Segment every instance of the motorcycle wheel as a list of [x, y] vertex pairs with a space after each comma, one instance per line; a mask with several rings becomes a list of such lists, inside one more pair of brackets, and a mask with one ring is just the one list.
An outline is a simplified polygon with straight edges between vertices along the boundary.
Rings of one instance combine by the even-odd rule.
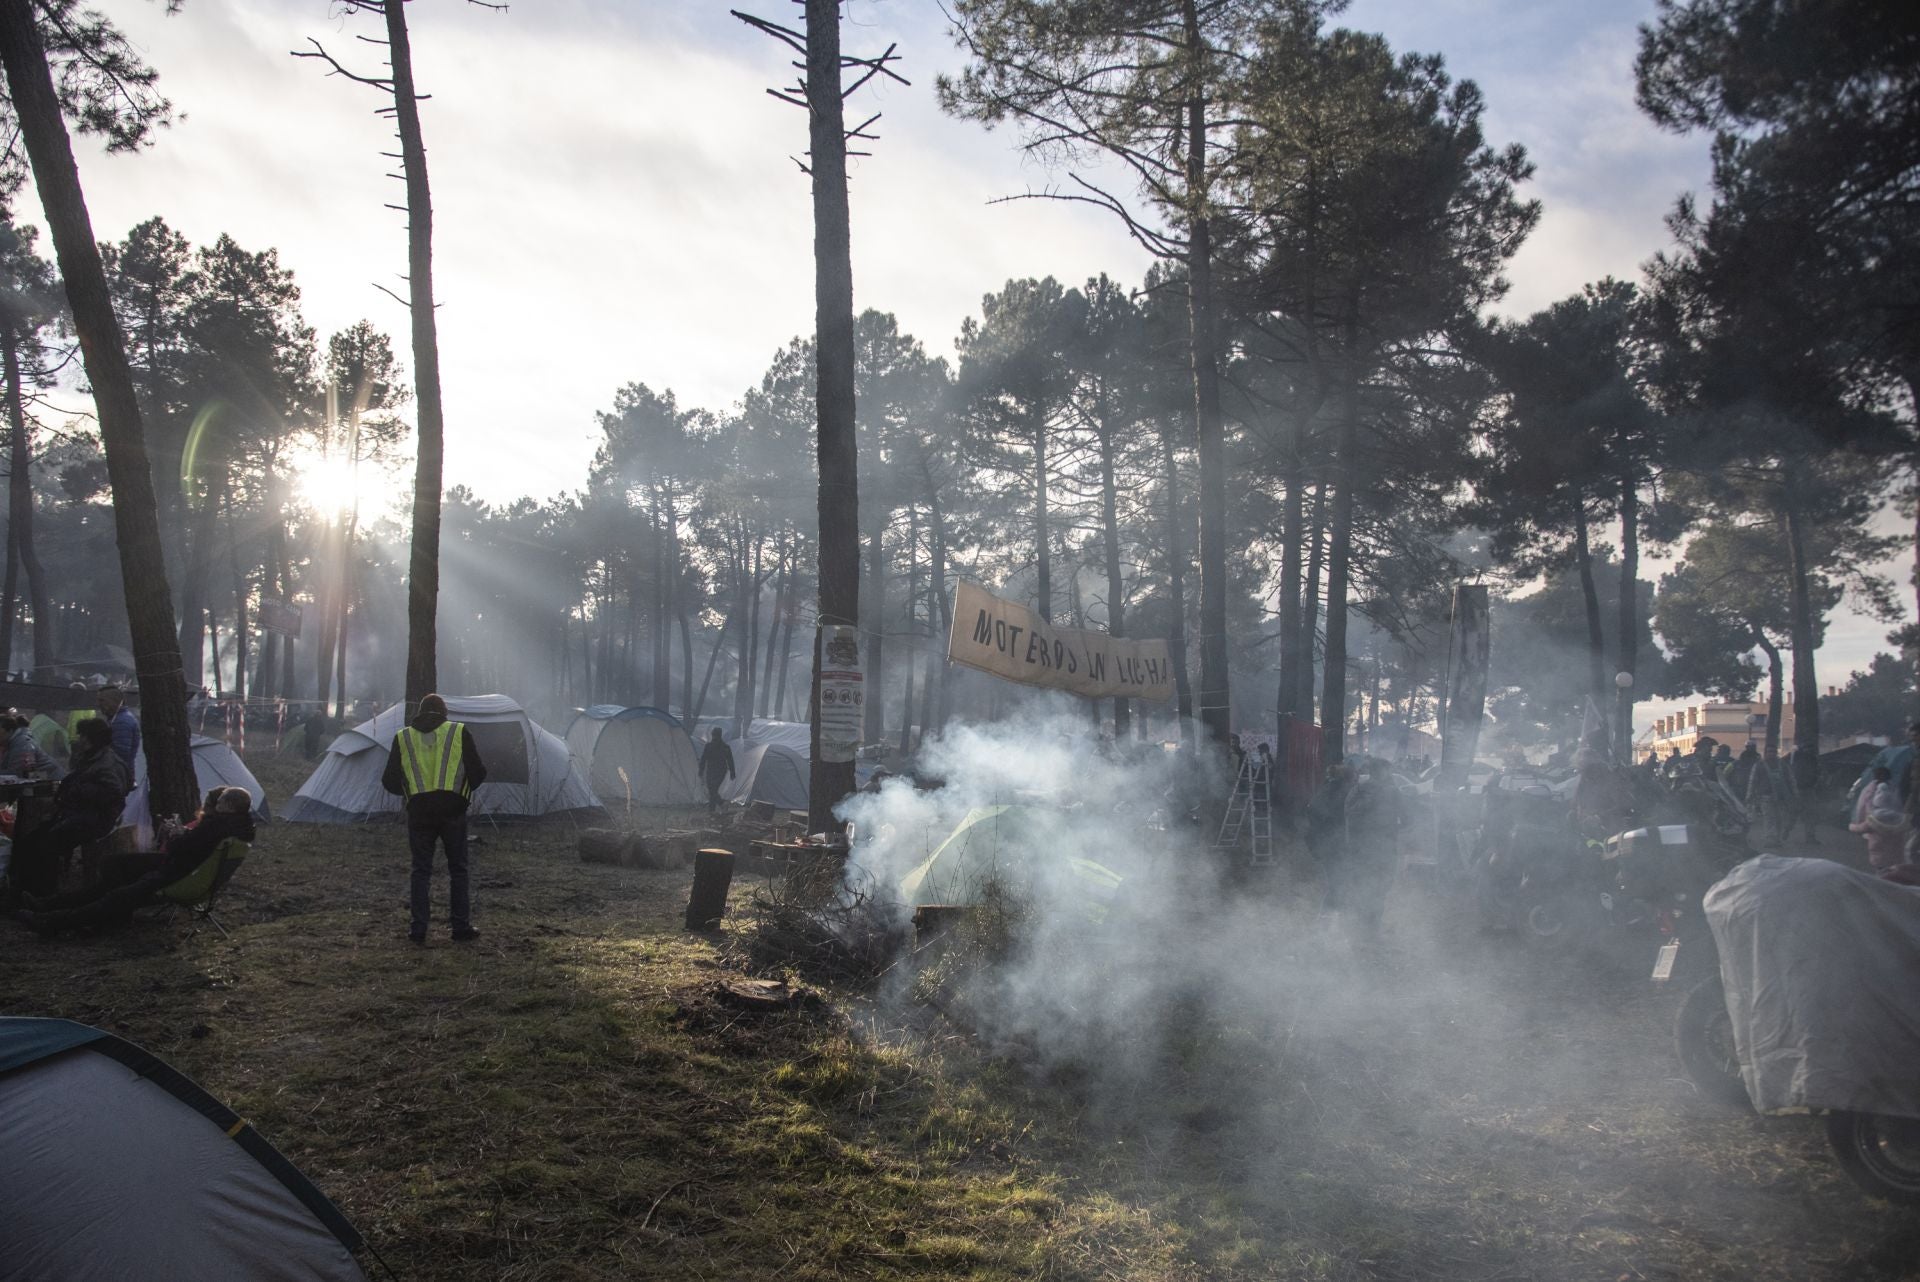
[[1834, 1112], [1827, 1117], [1828, 1140], [1841, 1167], [1853, 1181], [1870, 1194], [1899, 1205], [1920, 1207], [1920, 1119], [1902, 1118], [1862, 1112]]
[[1741, 1074], [1722, 983], [1717, 975], [1698, 983], [1688, 991], [1675, 1018], [1675, 1048], [1685, 1073], [1703, 1096], [1730, 1107], [1751, 1109], [1751, 1103]]
[[1583, 949], [1592, 943], [1596, 933], [1598, 908], [1582, 890], [1554, 888], [1542, 893], [1521, 887], [1516, 900], [1514, 920], [1523, 939], [1530, 945], [1564, 952]]

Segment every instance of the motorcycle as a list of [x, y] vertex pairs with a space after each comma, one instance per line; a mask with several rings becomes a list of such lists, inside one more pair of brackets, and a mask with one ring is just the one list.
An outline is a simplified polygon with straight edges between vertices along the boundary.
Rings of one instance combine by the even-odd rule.
[[1730, 1106], [1749, 1107], [1721, 982], [1718, 951], [1701, 905], [1706, 891], [1747, 855], [1744, 845], [1736, 846], [1694, 825], [1661, 825], [1620, 833], [1608, 841], [1601, 858], [1611, 873], [1612, 889], [1603, 898], [1603, 906], [1622, 927], [1647, 929], [1658, 939], [1650, 980], [1659, 987], [1680, 987], [1686, 992], [1675, 1015], [1674, 1044], [1681, 1066], [1702, 1095]]
[[1920, 890], [1897, 886], [1826, 860], [1763, 856], [1744, 862], [1713, 886], [1702, 907], [1721, 967], [1688, 998], [1718, 1009], [1695, 1012], [1701, 1029], [1724, 1023], [1730, 1048], [1735, 1034], [1767, 1049], [1740, 1078], [1749, 1105], [1766, 1113], [1810, 1111], [1823, 1114], [1827, 1141], [1841, 1169], [1866, 1192], [1900, 1205], [1920, 1208], [1920, 1034], [1920, 1009], [1908, 980], [1920, 958]]

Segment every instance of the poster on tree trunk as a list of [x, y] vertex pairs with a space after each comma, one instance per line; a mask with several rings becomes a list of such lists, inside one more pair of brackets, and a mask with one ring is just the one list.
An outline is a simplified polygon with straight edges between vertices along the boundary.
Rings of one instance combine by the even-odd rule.
[[820, 704], [818, 714], [820, 760], [832, 763], [846, 763], [854, 760], [862, 738], [865, 708], [864, 672], [857, 628], [848, 626], [826, 626], [821, 629], [820, 648]]
[[1055, 627], [1029, 608], [997, 597], [964, 580], [957, 587], [949, 654], [950, 661], [1020, 683], [1062, 690], [1087, 698], [1119, 697], [1163, 701], [1173, 697], [1173, 670], [1166, 640], [1129, 640], [1101, 632]]

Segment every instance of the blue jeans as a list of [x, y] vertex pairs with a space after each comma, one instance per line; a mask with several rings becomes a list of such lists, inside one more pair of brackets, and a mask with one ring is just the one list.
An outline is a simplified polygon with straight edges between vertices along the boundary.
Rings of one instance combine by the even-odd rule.
[[424, 819], [409, 815], [407, 820], [408, 840], [412, 858], [411, 881], [411, 934], [424, 937], [430, 914], [430, 890], [436, 841], [444, 845], [450, 886], [450, 926], [455, 933], [470, 928], [470, 895], [466, 816], [462, 815], [442, 819]]

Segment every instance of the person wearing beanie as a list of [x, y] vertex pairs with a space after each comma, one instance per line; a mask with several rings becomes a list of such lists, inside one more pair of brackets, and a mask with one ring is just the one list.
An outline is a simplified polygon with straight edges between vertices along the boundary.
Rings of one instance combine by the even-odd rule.
[[382, 785], [389, 793], [403, 798], [411, 859], [409, 938], [416, 943], [425, 942], [430, 912], [430, 889], [436, 843], [445, 849], [449, 883], [451, 937], [458, 943], [479, 937], [470, 917], [470, 885], [466, 816], [472, 792], [485, 781], [486, 770], [473, 738], [464, 725], [449, 720], [446, 702], [439, 694], [427, 694], [420, 700], [415, 717], [395, 735], [383, 774]]

